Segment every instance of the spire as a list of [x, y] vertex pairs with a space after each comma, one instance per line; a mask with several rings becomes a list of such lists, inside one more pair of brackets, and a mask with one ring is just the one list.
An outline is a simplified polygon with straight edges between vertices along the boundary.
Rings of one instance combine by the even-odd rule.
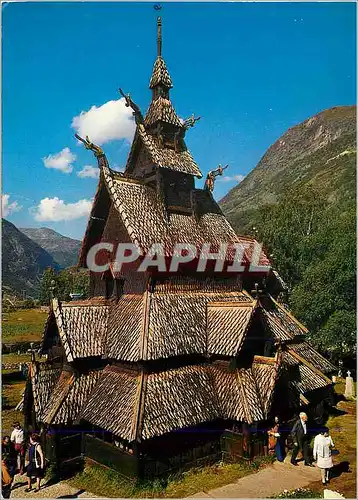
[[162, 47], [162, 28], [161, 19], [159, 16], [157, 19], [157, 56], [160, 57], [161, 57]]
[[153, 97], [155, 97], [162, 94], [167, 95], [170, 88], [172, 88], [172, 82], [164, 60], [162, 57], [162, 24], [161, 19], [159, 16], [157, 19], [157, 57], [153, 69], [149, 87], [153, 90]]

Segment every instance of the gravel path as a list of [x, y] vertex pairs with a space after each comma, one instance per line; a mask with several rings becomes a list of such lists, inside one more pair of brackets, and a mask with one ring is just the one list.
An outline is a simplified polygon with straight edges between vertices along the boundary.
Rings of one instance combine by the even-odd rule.
[[[22, 476], [16, 476], [10, 498], [84, 498], [98, 498], [97, 496], [84, 490], [80, 490], [71, 486], [63, 480], [55, 484], [51, 484], [47, 485], [45, 480], [41, 489], [37, 494], [32, 491], [27, 493], [24, 491], [27, 486], [26, 475]], [[34, 484], [32, 488], [36, 488]]]
[[318, 468], [314, 467], [305, 467], [301, 461], [297, 467], [293, 467], [289, 462], [289, 457], [287, 457], [285, 462], [281, 463], [277, 461], [271, 466], [263, 469], [256, 473], [243, 477], [235, 482], [206, 492], [200, 492], [188, 498], [268, 498], [280, 493], [285, 489], [289, 490], [307, 486], [313, 481], [320, 480], [320, 472]]

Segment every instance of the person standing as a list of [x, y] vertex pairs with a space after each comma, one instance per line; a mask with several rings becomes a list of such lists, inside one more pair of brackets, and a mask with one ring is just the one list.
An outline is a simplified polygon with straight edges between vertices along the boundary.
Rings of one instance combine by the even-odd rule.
[[17, 452], [15, 451], [14, 444], [10, 441], [10, 436], [5, 435], [2, 441], [2, 460], [4, 461], [8, 471], [13, 480], [16, 473], [17, 465]]
[[14, 428], [11, 434], [11, 442], [14, 443], [15, 450], [17, 454], [17, 464], [18, 470], [20, 475], [22, 475], [24, 471], [24, 458], [25, 454], [24, 437], [24, 432], [19, 422], [14, 422], [13, 426]]
[[31, 484], [31, 480], [34, 476], [36, 479], [36, 488], [34, 491], [35, 493], [40, 490], [40, 486], [41, 480], [44, 475], [44, 455], [41, 446], [39, 442], [39, 436], [34, 433], [30, 435], [29, 459], [29, 463], [27, 467], [27, 474], [28, 486], [25, 490], [26, 493], [32, 490]]
[[303, 455], [304, 461], [304, 465], [312, 467], [311, 459], [309, 455], [309, 435], [307, 427], [307, 422], [308, 418], [306, 413], [302, 412], [299, 414], [299, 418], [294, 425], [292, 429], [291, 434], [293, 441], [294, 446], [292, 454], [291, 465], [298, 466], [296, 458], [299, 450], [301, 450]]
[[329, 435], [329, 431], [327, 427], [322, 429], [322, 432], [315, 437], [314, 442], [313, 456], [317, 463], [317, 467], [321, 469], [321, 476], [323, 485], [329, 483], [329, 475], [330, 471], [333, 466], [332, 454], [331, 451], [334, 446], [331, 436]]
[[281, 433], [280, 430], [280, 425], [279, 418], [276, 416], [274, 420], [274, 424], [272, 428], [268, 430], [268, 434], [269, 454], [273, 455], [274, 453], [276, 456], [278, 461], [283, 462], [284, 460], [284, 452]]
[[11, 476], [4, 460], [2, 460], [2, 484], [1, 493], [3, 498], [10, 498], [11, 490], [11, 486], [13, 478]]

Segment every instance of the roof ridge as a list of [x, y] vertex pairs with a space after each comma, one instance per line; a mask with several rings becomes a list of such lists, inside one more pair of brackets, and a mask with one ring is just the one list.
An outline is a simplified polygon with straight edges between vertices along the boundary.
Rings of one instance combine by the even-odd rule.
[[292, 320], [301, 328], [306, 332], [304, 333], [308, 333], [308, 329], [300, 322], [294, 317], [290, 311], [285, 308], [278, 302], [269, 294], [270, 299], [271, 299], [276, 306], [283, 312], [289, 316], [291, 320]]

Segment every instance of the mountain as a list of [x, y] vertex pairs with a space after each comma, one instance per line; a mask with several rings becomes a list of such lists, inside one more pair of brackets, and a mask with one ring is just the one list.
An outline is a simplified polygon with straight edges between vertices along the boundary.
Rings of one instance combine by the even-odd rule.
[[73, 266], [77, 264], [78, 256], [81, 244], [81, 241], [64, 236], [49, 228], [20, 228], [20, 231], [48, 252], [59, 265], [61, 268], [65, 268]]
[[287, 292], [281, 298], [288, 302], [293, 314], [308, 328], [310, 340], [336, 363], [342, 361], [347, 368], [356, 366], [356, 161], [356, 107], [334, 107], [322, 112], [287, 131], [269, 148], [253, 171], [221, 201], [221, 207], [232, 223], [237, 232], [253, 234], [262, 242], [274, 265], [287, 285]]
[[291, 128], [278, 139], [267, 151], [258, 164], [241, 183], [236, 186], [221, 200], [220, 204], [225, 214], [239, 233], [246, 233], [250, 231], [259, 207], [277, 203], [281, 196], [289, 190], [300, 190], [309, 185], [314, 185], [319, 189], [328, 202], [335, 203], [340, 199], [355, 198], [356, 144], [356, 106], [342, 106], [332, 108], [324, 111]]
[[40, 278], [46, 268], [51, 267], [58, 269], [58, 264], [48, 252], [35, 242], [24, 234], [11, 223], [2, 218], [2, 281], [3, 289], [7, 291], [20, 293], [23, 289], [31, 296], [35, 297], [38, 293]]

